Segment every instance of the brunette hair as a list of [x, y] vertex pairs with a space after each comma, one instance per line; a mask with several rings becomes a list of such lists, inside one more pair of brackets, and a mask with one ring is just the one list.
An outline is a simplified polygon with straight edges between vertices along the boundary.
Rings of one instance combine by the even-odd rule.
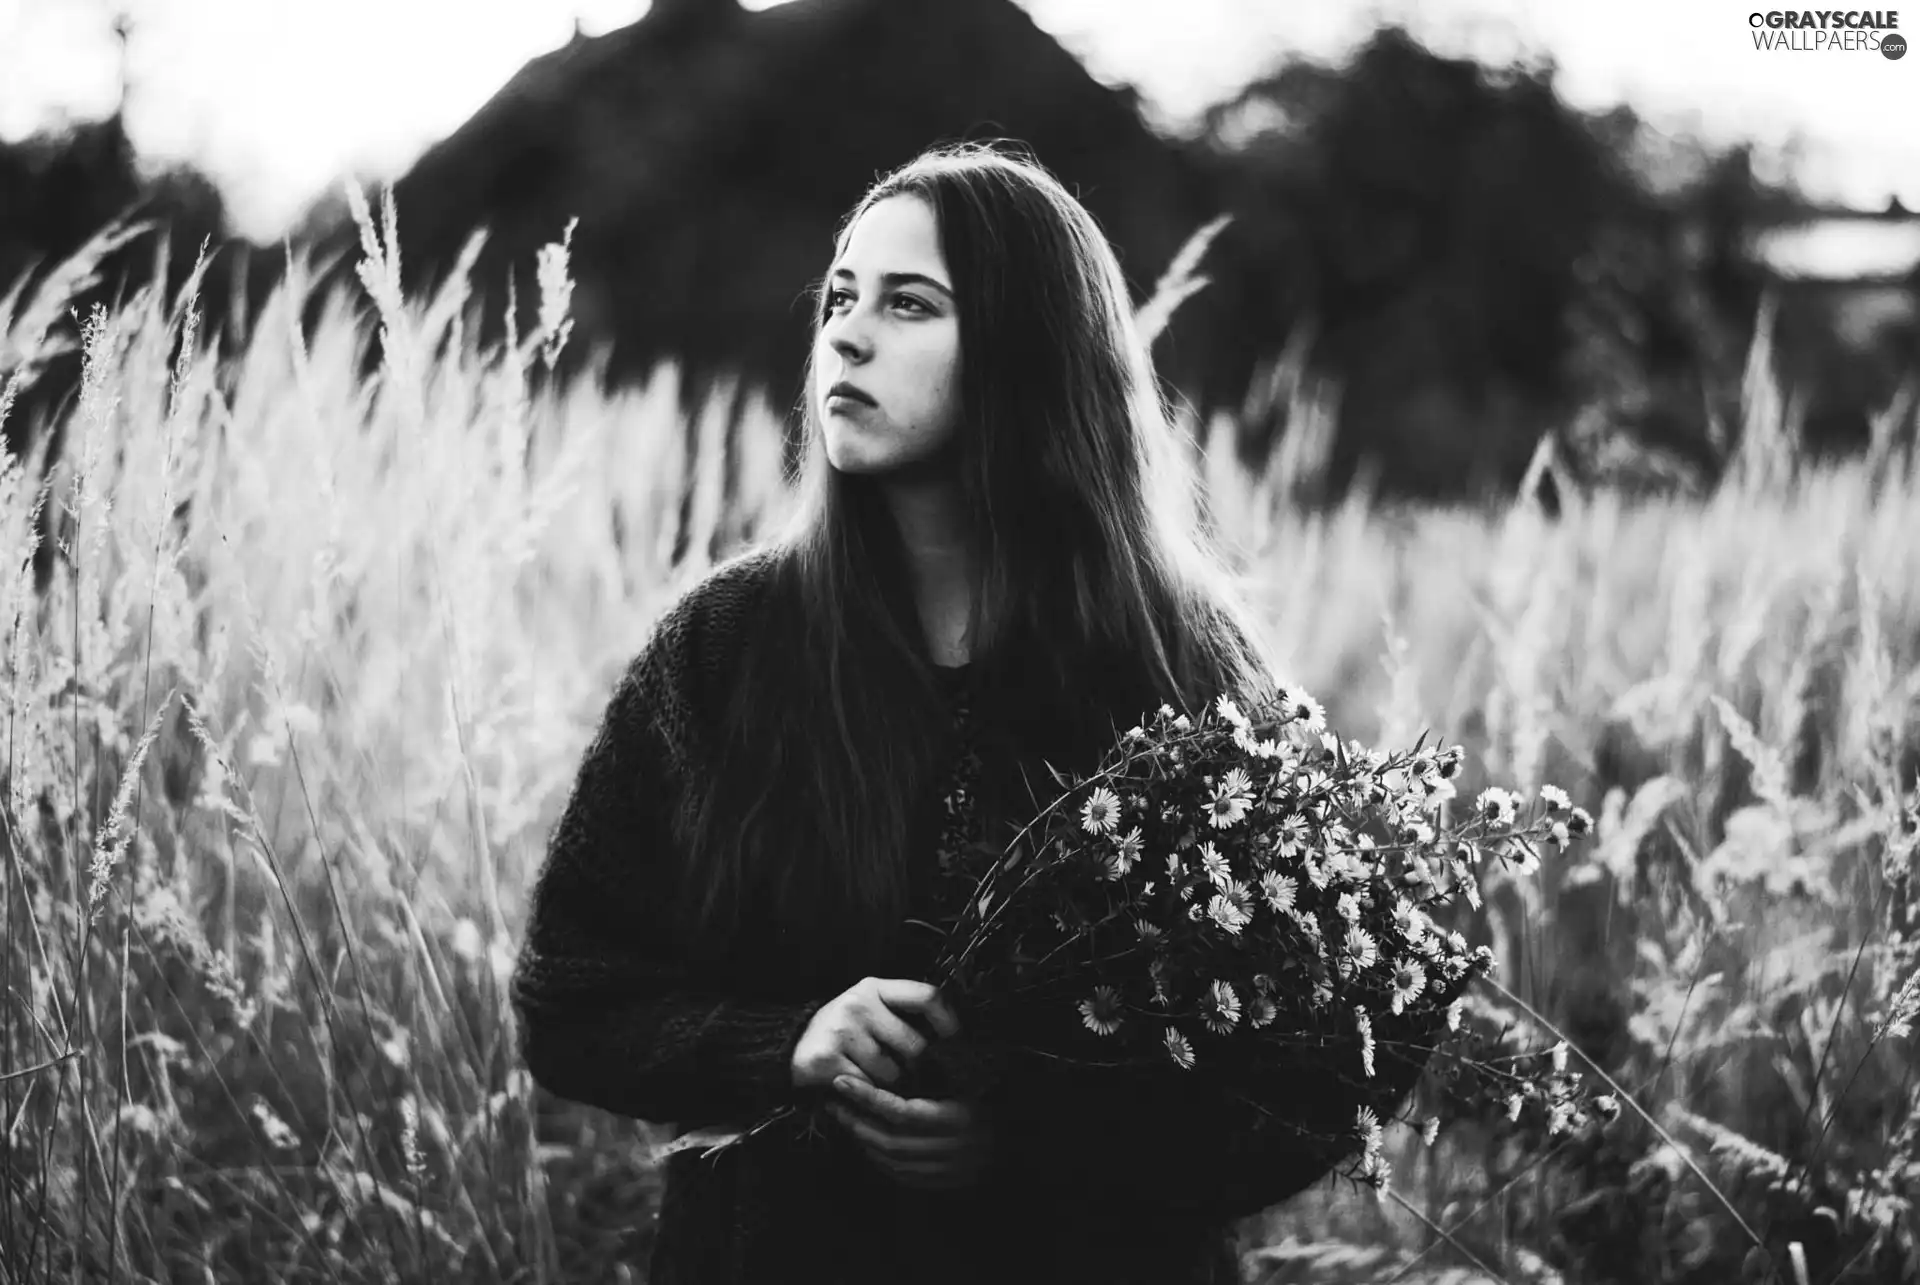
[[[1134, 321], [1128, 286], [1113, 249], [1089, 212], [1037, 160], [999, 144], [936, 147], [880, 179], [845, 217], [835, 237], [836, 258], [857, 219], [881, 200], [914, 196], [931, 206], [953, 288], [961, 350], [960, 421], [950, 460], [972, 531], [976, 582], [969, 678], [990, 738], [981, 797], [992, 841], [1002, 844], [1058, 790], [1043, 768], [1090, 772], [1105, 747], [1163, 702], [1191, 714], [1222, 693], [1253, 700], [1273, 690], [1273, 663], [1221, 549], [1200, 524], [1200, 479]], [[769, 625], [742, 661], [718, 779], [691, 831], [679, 919], [692, 945], [723, 951], [751, 902], [771, 911], [807, 956], [839, 946], [850, 969], [888, 947], [908, 910], [910, 854], [930, 855], [938, 818], [912, 809], [932, 795], [952, 750], [897, 528], [872, 477], [839, 472], [827, 459], [814, 395], [814, 344], [800, 405], [804, 442], [791, 518], [751, 551], [774, 556]], [[812, 284], [814, 339], [826, 317], [824, 277]]]

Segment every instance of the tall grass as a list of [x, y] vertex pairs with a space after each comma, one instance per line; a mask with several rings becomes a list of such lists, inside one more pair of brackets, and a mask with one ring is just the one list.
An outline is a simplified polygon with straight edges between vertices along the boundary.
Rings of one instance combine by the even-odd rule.
[[[69, 335], [48, 324], [87, 265], [0, 299], [0, 377], [29, 380], [54, 344], [82, 345], [85, 375], [60, 462], [8, 459], [0, 473], [7, 724], [0, 963], [0, 1262], [8, 1279], [637, 1280], [655, 1188], [642, 1126], [544, 1098], [519, 1066], [504, 985], [531, 875], [606, 692], [665, 598], [785, 504], [772, 408], [744, 426], [737, 494], [690, 460], [671, 368], [635, 392], [544, 379], [565, 340], [563, 249], [543, 261], [549, 299], [536, 333], [480, 345], [463, 268], [429, 299], [401, 297], [392, 219], [359, 203], [363, 294], [317, 298], [298, 262], [225, 361], [198, 336], [191, 295], [143, 291]], [[1493, 1124], [1408, 1143], [1394, 1199], [1312, 1194], [1250, 1226], [1249, 1271], [1263, 1280], [1722, 1280], [1744, 1263], [1785, 1280], [1796, 1251], [1819, 1282], [1913, 1269], [1914, 1089], [1901, 1014], [1913, 1005], [1907, 895], [1920, 687], [1920, 486], [1905, 441], [1913, 404], [1891, 409], [1869, 460], [1817, 469], [1797, 458], [1764, 350], [1752, 362], [1741, 462], [1705, 500], [1630, 502], [1600, 492], [1551, 521], [1535, 509], [1394, 511], [1365, 495], [1312, 508], [1339, 400], [1294, 347], [1267, 373], [1247, 414], [1287, 409], [1282, 451], [1254, 472], [1221, 445], [1229, 420], [1194, 427], [1210, 504], [1290, 665], [1353, 734], [1404, 737], [1430, 727], [1467, 745], [1485, 775], [1567, 785], [1603, 818], [1601, 843], [1571, 866], [1490, 890], [1487, 921], [1509, 969], [1501, 981], [1630, 1091], [1649, 1119], [1536, 1163]], [[33, 583], [37, 509], [59, 550], [44, 588]], [[681, 497], [692, 488], [693, 558], [674, 566]], [[717, 461], [721, 415], [701, 415], [699, 461]]]

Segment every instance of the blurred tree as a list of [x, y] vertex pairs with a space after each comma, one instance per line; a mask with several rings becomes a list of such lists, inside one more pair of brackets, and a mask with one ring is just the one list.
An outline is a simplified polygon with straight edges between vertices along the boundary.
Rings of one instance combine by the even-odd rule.
[[[1210, 378], [1222, 392], [1237, 385], [1289, 327], [1310, 316], [1319, 326], [1313, 366], [1342, 382], [1342, 428], [1333, 463], [1336, 479], [1349, 479], [1365, 459], [1377, 463], [1385, 490], [1429, 497], [1518, 482], [1538, 438], [1596, 402], [1618, 403], [1620, 426], [1704, 466], [1710, 461], [1702, 385], [1739, 353], [1728, 315], [1750, 314], [1756, 291], [1738, 246], [1759, 194], [1751, 182], [1736, 192], [1719, 169], [1675, 198], [1657, 195], [1633, 163], [1644, 129], [1628, 108], [1589, 120], [1566, 106], [1554, 91], [1554, 64], [1496, 70], [1433, 54], [1400, 29], [1383, 29], [1343, 69], [1293, 62], [1210, 112], [1204, 140], [1238, 217], [1219, 248], [1235, 265], [1213, 297], [1195, 303], [1238, 316]], [[1249, 424], [1242, 450], [1259, 457], [1283, 424]]]
[[[71, 300], [64, 326], [72, 327], [97, 304], [111, 307], [131, 291], [153, 283], [157, 264], [164, 258], [169, 296], [184, 283], [204, 242], [214, 257], [202, 292], [203, 340], [230, 330], [239, 319], [228, 315], [235, 297], [262, 297], [271, 270], [269, 263], [230, 253], [225, 205], [217, 189], [205, 176], [186, 166], [143, 172], [126, 133], [121, 113], [101, 121], [80, 124], [58, 135], [35, 135], [15, 144], [0, 143], [0, 297], [24, 279], [26, 297], [60, 263], [111, 222], [152, 222], [155, 230], [125, 243], [101, 262], [97, 284]], [[4, 426], [7, 449], [22, 456], [43, 431], [52, 435], [52, 453], [57, 459], [64, 433], [65, 415], [79, 387], [82, 355], [76, 350], [53, 358], [21, 392]], [[45, 538], [36, 555], [36, 569], [43, 583], [56, 550]], [[42, 510], [42, 535], [52, 514]]]
[[[606, 344], [611, 379], [633, 380], [669, 358], [680, 365], [683, 401], [698, 402], [721, 378], [743, 372], [742, 393], [767, 391], [776, 405], [793, 405], [806, 349], [809, 285], [828, 267], [837, 221], [875, 178], [934, 142], [1001, 135], [1023, 141], [1084, 200], [1114, 240], [1139, 302], [1182, 244], [1217, 208], [1194, 165], [1145, 126], [1133, 94], [1103, 87], [1012, 0], [801, 0], [752, 14], [730, 0], [672, 0], [625, 27], [534, 59], [455, 133], [428, 151], [394, 187], [409, 289], [443, 275], [476, 225], [490, 233], [475, 274], [487, 336], [497, 336], [507, 280], [514, 280], [523, 328], [533, 324], [535, 252], [577, 215], [574, 362]], [[1162, 349], [1171, 370], [1205, 346]], [[332, 231], [331, 244], [350, 247], [352, 228]]]

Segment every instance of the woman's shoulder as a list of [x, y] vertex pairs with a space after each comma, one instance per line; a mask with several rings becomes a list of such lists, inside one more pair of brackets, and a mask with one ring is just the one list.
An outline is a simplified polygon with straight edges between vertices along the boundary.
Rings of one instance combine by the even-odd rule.
[[713, 637], [758, 624], [757, 614], [782, 567], [782, 551], [771, 547], [756, 547], [736, 553], [707, 569], [678, 591], [661, 616], [661, 627], [698, 628]]
[[758, 547], [735, 554], [705, 570], [672, 594], [649, 628], [645, 642], [628, 666], [631, 677], [667, 686], [684, 698], [725, 689], [724, 677], [732, 668], [746, 644], [764, 624], [769, 591], [782, 566], [778, 549]]

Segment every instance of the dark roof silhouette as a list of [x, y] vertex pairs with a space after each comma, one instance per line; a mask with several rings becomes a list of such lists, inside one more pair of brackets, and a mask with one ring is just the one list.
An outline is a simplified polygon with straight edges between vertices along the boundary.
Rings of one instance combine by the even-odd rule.
[[[1084, 201], [1114, 241], [1139, 302], [1188, 236], [1216, 212], [1198, 166], [1144, 125], [1133, 91], [1105, 88], [1011, 0], [800, 0], [752, 14], [729, 0], [659, 0], [642, 20], [594, 39], [581, 36], [528, 64], [455, 133], [428, 151], [394, 187], [409, 287], [444, 272], [477, 222], [491, 231], [476, 274], [497, 317], [500, 284], [510, 268], [523, 309], [532, 308], [536, 248], [559, 238], [569, 216], [581, 219], [573, 242], [575, 346], [611, 341], [610, 377], [629, 379], [669, 356], [682, 362], [684, 394], [692, 400], [717, 376], [736, 369], [790, 406], [806, 349], [807, 286], [827, 269], [836, 221], [875, 178], [935, 142], [1000, 136], [1022, 141]], [[1169, 353], [1182, 340], [1178, 321], [1156, 352], [1170, 377]]]

